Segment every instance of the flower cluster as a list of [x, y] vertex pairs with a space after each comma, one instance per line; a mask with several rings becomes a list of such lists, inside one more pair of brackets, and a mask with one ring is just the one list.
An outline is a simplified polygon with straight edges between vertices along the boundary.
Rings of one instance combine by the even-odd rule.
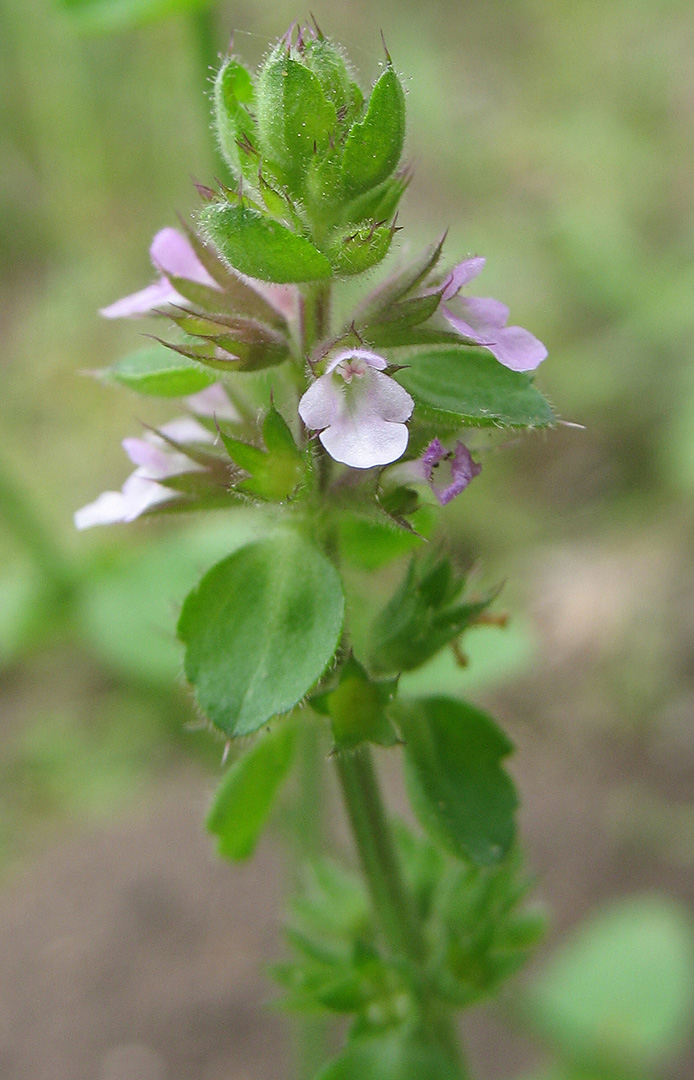
[[[529, 331], [509, 323], [509, 309], [498, 300], [460, 293], [483, 270], [485, 259], [471, 256], [441, 274], [442, 240], [382, 280], [340, 327], [329, 326], [329, 291], [342, 278], [371, 267], [386, 256], [395, 232], [393, 213], [407, 185], [407, 170], [399, 170], [404, 137], [404, 95], [390, 56], [368, 99], [362, 94], [342, 53], [317, 30], [292, 29], [277, 43], [255, 79], [233, 55], [225, 58], [215, 82], [214, 103], [218, 142], [234, 177], [235, 187], [197, 188], [204, 202], [195, 228], [164, 228], [154, 236], [149, 254], [157, 275], [154, 283], [101, 309], [105, 318], [147, 317], [172, 324], [173, 332], [117, 370], [112, 377], [144, 392], [182, 398], [190, 415], [123, 445], [136, 468], [120, 490], [108, 492], [76, 514], [77, 527], [131, 520], [143, 514], [200, 505], [207, 485], [230, 496], [295, 500], [312, 485], [312, 455], [326, 453], [336, 464], [362, 472], [401, 462], [401, 482], [428, 485], [442, 507], [460, 494], [481, 470], [455, 428], [489, 424], [532, 427], [552, 422], [552, 412], [526, 376], [546, 357], [546, 348]], [[274, 451], [266, 444], [262, 418], [276, 393], [282, 401], [280, 420], [269, 423], [270, 438], [279, 440]], [[238, 373], [256, 373], [270, 368], [270, 402], [259, 381], [236, 383]], [[246, 406], [238, 413], [223, 387]]]

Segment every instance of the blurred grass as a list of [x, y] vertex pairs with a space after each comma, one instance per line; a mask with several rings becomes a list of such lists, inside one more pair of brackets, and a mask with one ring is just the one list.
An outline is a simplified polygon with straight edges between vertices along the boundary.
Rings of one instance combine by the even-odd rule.
[[[662, 591], [653, 594], [647, 579], [628, 578], [621, 599], [637, 632], [640, 612], [666, 603], [676, 615], [671, 632], [650, 634], [647, 665], [608, 647], [605, 716], [624, 716], [646, 701], [653, 723], [669, 697], [687, 697], [694, 674], [685, 658], [694, 630], [677, 589], [691, 578], [692, 491], [694, 487], [694, 323], [692, 250], [694, 146], [690, 136], [694, 96], [692, 5], [654, 0], [607, 5], [596, 0], [439, 3], [433, 9], [393, 0], [355, 0], [339, 10], [314, 11], [324, 29], [344, 43], [365, 81], [378, 73], [380, 27], [408, 86], [409, 151], [417, 169], [401, 220], [413, 249], [450, 226], [447, 250], [451, 259], [469, 252], [488, 256], [481, 289], [510, 303], [513, 321], [529, 327], [549, 345], [550, 356], [537, 378], [564, 418], [586, 424], [585, 433], [566, 428], [485, 453], [483, 477], [446, 513], [451, 541], [464, 561], [483, 555], [486, 577], [510, 579], [504, 600], [513, 609], [533, 604], [532, 588], [551, 585], [537, 570], [547, 552], [602, 544], [618, 564], [622, 552], [652, 543], [671, 570]], [[170, 407], [141, 401], [80, 376], [136, 344], [137, 327], [99, 321], [95, 309], [151, 280], [147, 246], [155, 230], [197, 205], [190, 176], [209, 181], [217, 168], [210, 140], [198, 32], [184, 16], [108, 36], [82, 36], [67, 12], [47, 0], [0, 0], [0, 228], [2, 351], [0, 455], [77, 576], [97, 562], [146, 549], [171, 528], [157, 523], [76, 536], [71, 512], [107, 487], [120, 486], [128, 467], [118, 442], [139, 425], [171, 416]], [[93, 656], [55, 714], [36, 701], [33, 713], [9, 703], [21, 720], [6, 781], [20, 821], [28, 802], [51, 810], [65, 800], [49, 773], [64, 752], [85, 780], [82, 810], [92, 807], [88, 777], [101, 768], [88, 745], [71, 753], [82, 732], [83, 698], [101, 707], [100, 659]], [[236, 48], [254, 63], [297, 13], [282, 2], [218, 7], [214, 11], [220, 50], [236, 27]], [[26, 550], [0, 518], [0, 557], [8, 572], [7, 611], [22, 579], [34, 588]], [[125, 793], [128, 775], [148, 776], [149, 735], [121, 754], [119, 738], [102, 749]], [[7, 678], [15, 689], [35, 680], [44, 660], [18, 651]], [[51, 633], [52, 646], [85, 653], [67, 619]], [[160, 733], [158, 692], [144, 702], [141, 723]], [[21, 764], [28, 769], [34, 794], [27, 802], [18, 779]]]

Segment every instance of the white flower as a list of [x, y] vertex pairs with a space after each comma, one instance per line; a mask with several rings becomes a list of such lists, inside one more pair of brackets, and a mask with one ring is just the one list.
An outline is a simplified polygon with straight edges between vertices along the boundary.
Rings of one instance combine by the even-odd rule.
[[368, 468], [393, 462], [403, 454], [407, 446], [409, 432], [405, 423], [413, 413], [414, 401], [404, 388], [382, 372], [388, 366], [385, 359], [366, 349], [354, 349], [341, 352], [332, 358], [323, 374], [309, 388], [299, 402], [299, 414], [307, 428], [319, 430], [321, 443], [335, 460], [355, 468]]

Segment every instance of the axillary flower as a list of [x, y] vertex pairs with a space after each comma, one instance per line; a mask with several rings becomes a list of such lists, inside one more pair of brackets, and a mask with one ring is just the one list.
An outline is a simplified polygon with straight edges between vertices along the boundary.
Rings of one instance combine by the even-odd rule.
[[330, 360], [324, 373], [305, 392], [299, 403], [299, 415], [308, 428], [318, 430], [321, 443], [333, 459], [354, 468], [365, 469], [390, 463], [402, 456], [408, 444], [407, 421], [412, 414], [414, 402], [410, 394], [383, 371], [388, 365], [384, 358], [366, 349], [358, 348], [339, 352]]
[[[442, 304], [441, 311], [453, 328], [464, 337], [488, 349], [498, 361], [511, 370], [526, 371], [535, 369], [547, 356], [547, 349], [533, 334], [519, 326], [507, 326], [510, 311], [504, 303], [492, 298], [462, 297], [458, 295], [462, 287], [479, 275], [484, 267], [486, 261], [482, 256], [465, 260], [454, 267], [443, 286], [441, 296]], [[445, 306], [450, 299], [455, 303], [455, 309]]]

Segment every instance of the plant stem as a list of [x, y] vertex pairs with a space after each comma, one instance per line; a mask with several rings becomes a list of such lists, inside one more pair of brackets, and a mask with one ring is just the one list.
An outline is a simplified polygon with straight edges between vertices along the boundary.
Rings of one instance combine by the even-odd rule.
[[423, 931], [413, 899], [404, 882], [391, 829], [388, 821], [371, 755], [367, 747], [362, 746], [352, 753], [341, 752], [335, 755], [340, 782], [362, 867], [384, 937], [392, 953], [408, 961], [413, 973], [413, 992], [420, 1010], [422, 1034], [442, 1051], [457, 1069], [462, 1080], [467, 1076], [461, 1059], [461, 1052], [449, 1011], [432, 990], [426, 970], [427, 949]]

